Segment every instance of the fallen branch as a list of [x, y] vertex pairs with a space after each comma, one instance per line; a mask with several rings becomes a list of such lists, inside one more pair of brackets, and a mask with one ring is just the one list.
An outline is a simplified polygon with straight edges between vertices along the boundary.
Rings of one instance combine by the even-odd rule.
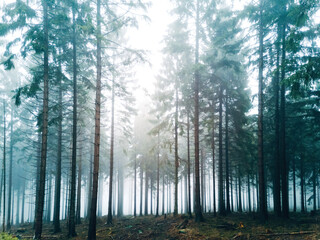
[[276, 233], [260, 234], [256, 234], [256, 236], [266, 236], [268, 237], [277, 236], [298, 235], [313, 234], [316, 232], [314, 231], [301, 231], [299, 232], [283, 233]]

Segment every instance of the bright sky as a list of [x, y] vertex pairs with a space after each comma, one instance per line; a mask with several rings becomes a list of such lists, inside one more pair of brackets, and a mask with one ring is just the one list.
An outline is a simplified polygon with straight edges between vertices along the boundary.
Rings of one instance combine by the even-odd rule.
[[132, 47], [148, 51], [148, 62], [151, 64], [142, 64], [136, 67], [136, 77], [139, 82], [139, 89], [136, 96], [139, 104], [145, 101], [145, 96], [144, 88], [151, 94], [154, 86], [155, 79], [161, 68], [162, 57], [163, 57], [161, 52], [164, 47], [164, 45], [162, 41], [167, 31], [167, 27], [173, 19], [168, 15], [172, 5], [169, 0], [153, 0], [152, 5], [147, 13], [150, 19], [150, 22], [141, 22], [138, 29], [136, 29], [129, 33], [130, 35], [129, 37]]

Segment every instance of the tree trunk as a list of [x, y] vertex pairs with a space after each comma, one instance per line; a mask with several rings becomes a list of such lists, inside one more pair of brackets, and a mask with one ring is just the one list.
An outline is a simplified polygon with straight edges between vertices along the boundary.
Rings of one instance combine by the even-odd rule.
[[200, 190], [201, 196], [201, 205], [203, 209], [204, 213], [205, 212], [205, 208], [204, 199], [205, 198], [204, 193], [204, 184], [205, 186], [204, 179], [204, 162], [203, 149], [201, 149], [200, 152], [200, 171], [201, 175], [200, 178], [201, 182], [200, 180], [201, 192]]
[[13, 107], [12, 105], [11, 114], [11, 118], [10, 137], [10, 148], [9, 169], [9, 173], [8, 192], [8, 206], [7, 223], [7, 230], [8, 232], [11, 228], [11, 198], [14, 193], [12, 193], [12, 181], [13, 155]]
[[137, 200], [136, 202], [137, 198], [137, 189], [136, 184], [137, 186], [137, 166], [136, 161], [137, 157], [135, 154], [134, 165], [134, 217], [136, 217], [136, 204]]
[[213, 191], [213, 208], [214, 216], [215, 216], [217, 211], [216, 210], [216, 190], [215, 192], [216, 184], [216, 177], [215, 160], [215, 119], [214, 115], [215, 111], [215, 104], [216, 103], [212, 102], [212, 134], [211, 138], [212, 138], [211, 142], [212, 156], [212, 169], [213, 173], [212, 173]]
[[292, 186], [293, 190], [293, 211], [296, 212], [296, 171], [295, 160], [294, 157], [292, 162], [293, 162], [292, 170], [293, 174], [293, 182]]
[[51, 218], [51, 200], [52, 184], [52, 179], [51, 175], [52, 174], [48, 175], [48, 191], [47, 200], [48, 198], [47, 207], [47, 222], [50, 222]]
[[264, 31], [263, 26], [263, 4], [264, 0], [260, 0], [259, 21], [259, 82], [258, 105], [258, 158], [259, 180], [259, 207], [261, 218], [264, 222], [267, 218], [267, 202], [266, 195], [265, 172], [265, 168], [264, 170], [265, 165], [264, 161], [263, 144], [264, 143], [263, 138], [263, 106], [264, 102], [263, 91], [263, 46]]
[[281, 92], [280, 101], [281, 99], [280, 106], [280, 149], [281, 171], [281, 178], [282, 206], [283, 218], [289, 218], [289, 213], [288, 180], [288, 172], [286, 154], [286, 141], [285, 108], [286, 102], [285, 104], [286, 99], [285, 94], [286, 89], [284, 81], [285, 77], [285, 73], [286, 43], [285, 44], [286, 38], [286, 25], [284, 21], [282, 28], [282, 48], [281, 71]]
[[147, 215], [148, 215], [148, 179], [149, 175], [148, 177], [147, 167], [146, 166], [145, 179], [145, 207], [144, 214]]
[[90, 159], [89, 161], [90, 167], [88, 179], [89, 183], [88, 190], [88, 199], [87, 214], [87, 218], [90, 219], [91, 203], [92, 189], [92, 185], [93, 177], [92, 179], [93, 173], [93, 156], [92, 158], [93, 154], [93, 144], [91, 144], [90, 155]]
[[16, 225], [19, 225], [20, 221], [20, 206], [21, 190], [21, 185], [20, 185], [17, 190], [17, 201], [16, 199], [17, 204], [16, 217], [15, 215], [16, 219], [15, 218]]
[[77, 199], [76, 216], [76, 224], [81, 224], [81, 187], [82, 169], [82, 147], [80, 147], [79, 163], [78, 166], [78, 175], [77, 192]]
[[153, 176], [151, 172], [150, 174], [150, 213], [152, 216], [153, 212]]
[[186, 214], [188, 213], [188, 187], [187, 174], [185, 171], [184, 178], [184, 197], [182, 198], [181, 196], [182, 201], [183, 200], [184, 204], [184, 208], [183, 213]]
[[191, 172], [190, 152], [190, 121], [189, 110], [187, 113], [187, 151], [188, 173], [188, 213], [190, 218], [192, 217], [191, 206]]
[[228, 94], [227, 89], [226, 89], [225, 112], [225, 151], [226, 157], [225, 155], [226, 167], [226, 178], [225, 176], [226, 182], [226, 212], [229, 213], [230, 213], [230, 202], [229, 177], [229, 138], [228, 134], [229, 130], [229, 119], [228, 98]]
[[71, 180], [70, 203], [69, 223], [68, 230], [68, 237], [72, 237], [76, 236], [75, 226], [76, 222], [75, 216], [76, 204], [76, 170], [77, 148], [77, 54], [76, 43], [77, 45], [76, 38], [76, 22], [75, 18], [76, 10], [76, 0], [72, 7], [73, 29], [72, 43], [73, 47], [73, 121], [72, 144], [72, 152], [71, 175]]
[[278, 38], [276, 44], [276, 59], [276, 70], [274, 80], [275, 103], [275, 146], [274, 167], [274, 172], [273, 191], [274, 209], [275, 213], [278, 217], [281, 216], [280, 189], [280, 143], [279, 139], [280, 135], [280, 123], [279, 118], [280, 120], [279, 105], [279, 90], [280, 68], [280, 25], [279, 23], [278, 30]]
[[2, 201], [3, 206], [3, 210], [2, 217], [3, 215], [2, 227], [2, 231], [5, 232], [5, 222], [6, 204], [6, 165], [6, 107], [5, 100], [3, 100], [3, 114], [4, 118], [3, 139], [3, 156], [2, 171], [2, 175], [3, 193], [3, 203]]
[[223, 185], [224, 187], [223, 176], [223, 157], [222, 152], [223, 154], [222, 133], [222, 107], [222, 100], [223, 90], [221, 84], [223, 83], [220, 83], [219, 96], [219, 163], [218, 161], [219, 167], [218, 185], [219, 197], [219, 202], [218, 200], [219, 206], [219, 210], [218, 210], [220, 215], [225, 215], [225, 205], [224, 192]]
[[248, 172], [247, 176], [248, 188], [248, 209], [250, 213], [251, 211], [251, 195], [250, 180], [250, 175]]
[[23, 184], [22, 195], [22, 199], [21, 214], [21, 218], [20, 223], [22, 224], [24, 223], [24, 219], [25, 203], [25, 180], [23, 180]]
[[142, 162], [140, 162], [140, 210], [139, 208], [140, 214], [138, 215], [142, 216], [143, 200], [142, 201], [143, 195], [143, 173]]
[[[203, 217], [202, 212], [200, 201], [200, 187], [199, 164], [199, 95], [200, 73], [196, 66], [195, 74], [195, 80], [194, 84], [195, 90], [194, 95], [195, 93], [194, 101], [195, 99], [194, 116], [194, 123], [195, 153], [195, 221], [198, 222], [203, 221]], [[197, 66], [199, 63], [199, 31], [200, 25], [199, 12], [200, 8], [199, 4], [199, 0], [197, 0], [196, 3], [196, 37], [195, 60], [195, 65]]]
[[177, 81], [176, 79], [175, 86], [175, 122], [174, 126], [175, 138], [174, 142], [175, 150], [175, 179], [174, 206], [174, 215], [175, 217], [178, 213], [178, 170], [179, 166], [178, 151], [178, 90]]
[[62, 101], [62, 78], [61, 73], [62, 69], [61, 65], [61, 61], [59, 59], [59, 65], [57, 74], [57, 78], [59, 86], [59, 98], [58, 103], [59, 107], [58, 128], [58, 141], [57, 158], [56, 169], [55, 186], [55, 190], [54, 209], [54, 233], [57, 233], [61, 231], [60, 224], [60, 210], [61, 188], [61, 174], [62, 152]]
[[114, 113], [115, 93], [115, 86], [114, 77], [113, 75], [112, 82], [112, 97], [111, 122], [111, 126], [110, 153], [110, 162], [109, 185], [109, 193], [108, 212], [107, 224], [112, 224], [112, 196], [113, 176], [114, 156]]
[[316, 187], [317, 171], [316, 164], [314, 160], [313, 162], [313, 172], [312, 179], [313, 195], [313, 211], [315, 212], [317, 210], [316, 207], [316, 195], [317, 197]]
[[46, 163], [47, 157], [47, 147], [48, 125], [48, 110], [49, 78], [49, 45], [48, 22], [48, 6], [46, 0], [42, 0], [43, 14], [43, 19], [44, 41], [43, 47], [44, 53], [44, 70], [43, 75], [44, 79], [43, 96], [43, 101], [42, 124], [42, 131], [41, 154], [40, 179], [39, 186], [39, 190], [37, 193], [37, 199], [38, 199], [36, 207], [35, 222], [35, 232], [34, 239], [41, 239], [42, 229], [43, 212], [45, 192]]
[[238, 195], [239, 201], [238, 199], [239, 203], [238, 208], [238, 212], [242, 212], [242, 190], [241, 175], [240, 166], [238, 166]]
[[91, 207], [89, 223], [88, 239], [92, 240], [96, 240], [96, 221], [97, 199], [98, 186], [99, 164], [99, 160], [100, 138], [100, 118], [101, 96], [101, 72], [102, 68], [101, 61], [101, 17], [100, 12], [101, 0], [97, 0], [97, 17], [96, 15], [97, 22], [97, 30], [96, 34], [97, 42], [97, 75], [96, 90], [95, 113], [95, 132], [94, 155], [94, 159], [93, 182], [92, 194]]
[[305, 212], [304, 193], [304, 159], [305, 161], [304, 156], [305, 155], [301, 154], [300, 159], [300, 184], [301, 200], [301, 212]]
[[159, 147], [160, 143], [160, 138], [159, 133], [158, 131], [158, 135], [157, 138], [158, 136], [157, 151], [157, 193], [156, 210], [156, 217], [160, 216], [159, 215], [159, 197], [160, 191], [159, 192], [160, 181], [159, 183], [160, 179], [160, 145]]

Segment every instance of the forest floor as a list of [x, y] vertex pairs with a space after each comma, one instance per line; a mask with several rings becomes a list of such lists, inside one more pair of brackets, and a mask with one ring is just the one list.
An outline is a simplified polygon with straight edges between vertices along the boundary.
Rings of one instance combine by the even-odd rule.
[[[97, 239], [160, 239], [206, 239], [210, 240], [227, 239], [309, 239], [320, 240], [320, 215], [316, 216], [312, 216], [309, 214], [292, 214], [289, 220], [285, 220], [270, 216], [268, 222], [262, 224], [258, 219], [256, 214], [231, 214], [225, 217], [216, 216], [209, 214], [204, 215], [205, 221], [200, 223], [195, 223], [194, 218], [190, 219], [184, 215], [180, 215], [176, 217], [170, 216], [167, 217], [161, 216], [157, 218], [153, 216], [146, 216], [134, 218], [132, 217], [115, 218], [112, 225], [106, 225], [106, 217], [101, 217], [97, 219]], [[53, 234], [53, 228], [52, 223], [43, 225], [43, 239], [58, 240], [70, 239], [67, 236], [67, 221], [61, 221], [62, 231], [60, 234]], [[21, 239], [32, 239], [33, 231], [32, 224], [24, 224], [17, 227], [12, 227], [11, 234]], [[85, 240], [87, 235], [88, 227], [88, 222], [83, 220], [81, 225], [77, 225], [76, 230], [79, 236], [72, 238], [74, 240]]]

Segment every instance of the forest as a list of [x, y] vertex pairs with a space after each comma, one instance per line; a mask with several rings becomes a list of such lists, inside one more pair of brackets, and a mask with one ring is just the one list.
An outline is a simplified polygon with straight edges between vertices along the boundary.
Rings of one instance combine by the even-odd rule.
[[320, 234], [320, 144], [320, 0], [120, 0], [0, 0], [0, 7], [0, 194], [0, 207], [1, 239], [290, 239], [320, 239]]

